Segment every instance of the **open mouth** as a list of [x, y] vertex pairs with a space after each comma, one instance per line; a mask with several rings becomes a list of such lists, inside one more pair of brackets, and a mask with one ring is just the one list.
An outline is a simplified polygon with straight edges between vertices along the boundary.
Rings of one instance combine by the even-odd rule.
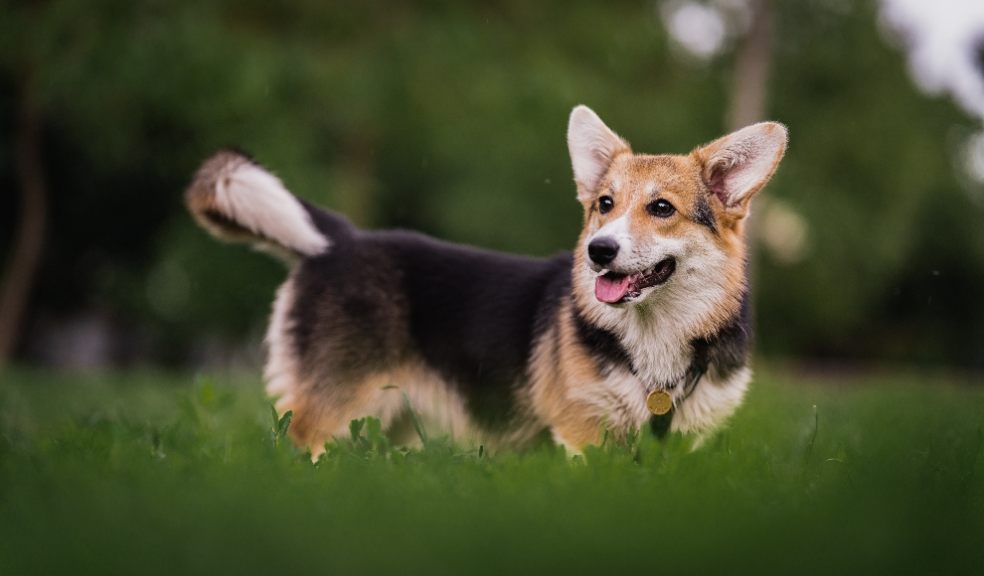
[[647, 270], [629, 275], [616, 273], [610, 271], [596, 278], [595, 295], [598, 300], [610, 304], [616, 304], [630, 301], [640, 296], [643, 289], [663, 284], [671, 277], [675, 270], [675, 259], [671, 257], [663, 260]]

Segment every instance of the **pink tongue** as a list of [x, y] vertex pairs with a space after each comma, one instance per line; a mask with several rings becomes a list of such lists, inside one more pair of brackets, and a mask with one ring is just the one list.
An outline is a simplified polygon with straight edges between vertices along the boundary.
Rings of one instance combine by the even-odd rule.
[[616, 279], [605, 276], [600, 276], [596, 278], [595, 294], [598, 300], [607, 303], [615, 303], [622, 299], [628, 291], [631, 281], [631, 276], [623, 276]]

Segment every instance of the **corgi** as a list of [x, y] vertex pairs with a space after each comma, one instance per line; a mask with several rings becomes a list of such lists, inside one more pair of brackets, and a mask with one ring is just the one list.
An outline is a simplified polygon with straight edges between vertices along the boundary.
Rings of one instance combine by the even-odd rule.
[[488, 449], [521, 445], [545, 433], [574, 454], [609, 434], [622, 437], [650, 427], [658, 436], [673, 431], [704, 439], [738, 408], [750, 382], [749, 349], [751, 344], [745, 230], [750, 203], [775, 172], [787, 146], [787, 128], [771, 121], [752, 125], [681, 155], [637, 154], [590, 109], [579, 105], [570, 114], [567, 136], [577, 198], [583, 208], [583, 228], [574, 251], [549, 258], [533, 258], [465, 247], [404, 230], [370, 231], [358, 229], [341, 215], [318, 208], [291, 194], [278, 178], [244, 153], [224, 150], [203, 163], [185, 194], [186, 205], [198, 223], [220, 239], [248, 242], [281, 258], [291, 266], [288, 278], [277, 290], [267, 333], [266, 388], [280, 412], [294, 411], [290, 435], [316, 458], [329, 440], [346, 433], [351, 419], [375, 416], [398, 441], [406, 441], [411, 416], [418, 416], [459, 442]]

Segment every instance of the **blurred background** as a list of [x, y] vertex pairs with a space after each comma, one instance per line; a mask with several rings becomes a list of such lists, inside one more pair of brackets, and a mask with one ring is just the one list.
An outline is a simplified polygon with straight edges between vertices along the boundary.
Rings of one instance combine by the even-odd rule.
[[747, 123], [770, 118], [789, 125], [792, 144], [776, 177], [754, 206], [754, 275], [759, 355], [824, 366], [911, 365], [967, 370], [984, 367], [984, 1], [844, 0], [572, 1], [568, 0], [296, 2], [38, 1], [2, 1], [0, 13], [0, 362], [74, 369], [143, 366], [256, 365], [274, 290], [286, 273], [278, 261], [217, 243], [190, 222], [181, 195], [198, 163], [218, 147], [235, 145], [251, 152], [300, 196], [344, 213], [366, 227], [409, 227], [455, 241], [537, 256], [572, 248], [581, 219], [564, 139], [568, 112], [578, 102], [590, 105], [640, 152], [683, 152]]

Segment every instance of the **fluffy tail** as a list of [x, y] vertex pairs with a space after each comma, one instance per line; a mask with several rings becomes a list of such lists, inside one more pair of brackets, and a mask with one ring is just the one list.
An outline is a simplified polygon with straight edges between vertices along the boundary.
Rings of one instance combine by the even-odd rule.
[[278, 178], [247, 156], [237, 152], [224, 150], [215, 154], [202, 164], [185, 194], [186, 205], [199, 224], [218, 238], [229, 241], [247, 242], [290, 261], [323, 253], [330, 245], [329, 237], [314, 219], [329, 217], [300, 200], [289, 192]]

